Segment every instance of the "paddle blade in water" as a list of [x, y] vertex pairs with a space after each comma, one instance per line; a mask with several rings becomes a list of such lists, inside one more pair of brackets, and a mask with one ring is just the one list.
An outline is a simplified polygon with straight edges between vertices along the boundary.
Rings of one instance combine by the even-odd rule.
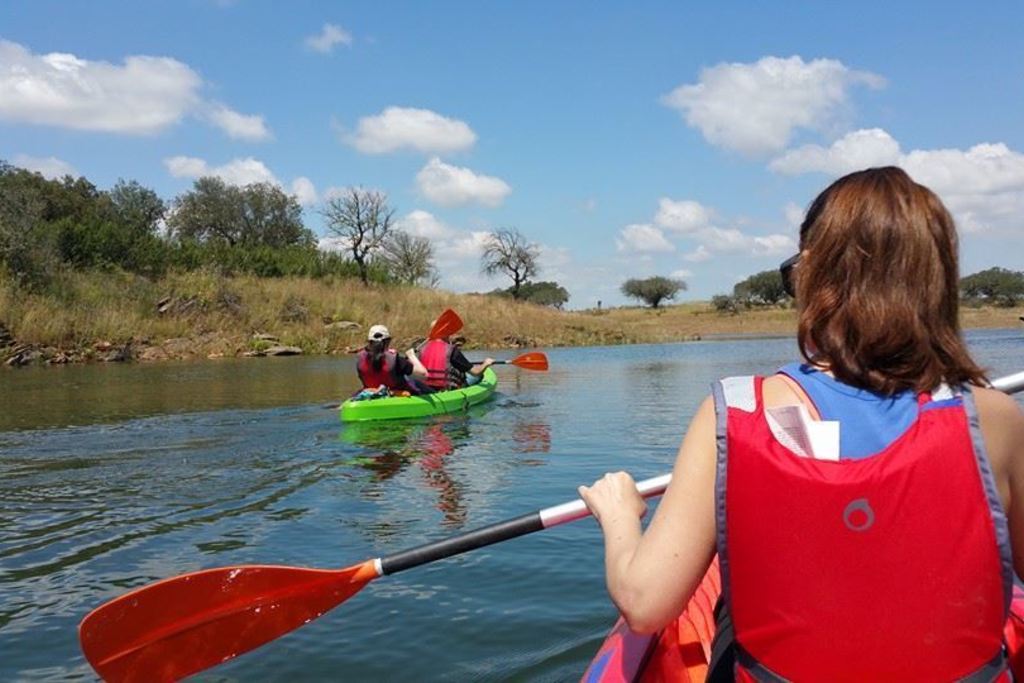
[[438, 318], [433, 325], [428, 335], [428, 339], [438, 339], [446, 337], [455, 333], [462, 329], [463, 323], [461, 319], [455, 311], [451, 309], [446, 309]]
[[173, 681], [208, 668], [267, 643], [311, 621], [355, 594], [377, 575], [373, 559], [343, 570], [323, 570], [276, 566], [241, 566], [205, 570], [164, 580], [139, 588], [103, 605], [88, 614], [78, 628], [84, 656], [105, 681]]
[[547, 356], [540, 352], [528, 352], [517, 357], [509, 361], [509, 363], [521, 368], [539, 371], [547, 371], [549, 366]]

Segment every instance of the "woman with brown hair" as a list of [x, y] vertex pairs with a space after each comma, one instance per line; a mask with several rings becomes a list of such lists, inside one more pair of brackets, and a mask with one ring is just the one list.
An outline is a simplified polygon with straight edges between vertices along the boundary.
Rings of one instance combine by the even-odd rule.
[[717, 551], [721, 568], [724, 612], [732, 618], [738, 680], [1000, 680], [1006, 669], [1002, 637], [1014, 572], [1024, 571], [1024, 417], [1014, 400], [988, 387], [983, 370], [971, 359], [959, 331], [957, 241], [953, 220], [938, 198], [899, 168], [861, 170], [837, 180], [814, 200], [800, 229], [800, 253], [783, 264], [783, 277], [793, 288], [799, 312], [798, 345], [805, 362], [793, 364], [768, 377], [734, 377], [718, 381], [692, 421], [676, 458], [672, 482], [645, 533], [639, 521], [646, 507], [628, 473], [614, 473], [579, 491], [604, 530], [608, 592], [632, 629], [655, 632], [679, 615]]

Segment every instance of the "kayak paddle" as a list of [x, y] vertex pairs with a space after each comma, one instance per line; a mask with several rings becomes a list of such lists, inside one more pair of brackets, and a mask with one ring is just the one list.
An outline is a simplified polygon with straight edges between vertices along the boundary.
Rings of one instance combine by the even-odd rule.
[[[286, 634], [339, 605], [375, 579], [438, 560], [587, 517], [590, 513], [583, 501], [578, 499], [380, 558], [370, 559], [343, 569], [328, 570], [266, 565], [244, 565], [203, 570], [170, 578], [141, 587], [104, 604], [87, 614], [79, 626], [80, 643], [88, 663], [107, 681], [173, 681], [209, 668]], [[662, 495], [672, 479], [669, 473], [636, 484], [644, 498]], [[991, 386], [1008, 394], [1024, 390], [1024, 371], [995, 380]]]
[[[590, 512], [582, 500], [578, 499], [380, 558], [371, 559], [343, 569], [329, 570], [267, 565], [244, 565], [203, 570], [165, 579], [124, 594], [90, 612], [79, 625], [80, 646], [89, 663], [105, 681], [173, 681], [217, 665], [286, 634], [341, 604], [374, 579], [589, 516]], [[669, 483], [670, 474], [639, 482], [638, 487], [645, 498], [662, 494]]]
[[503, 364], [510, 364], [524, 369], [538, 371], [548, 371], [548, 360], [545, 354], [541, 352], [529, 352], [520, 355], [512, 359], [494, 361], [494, 365]]
[[444, 338], [461, 330], [463, 326], [463, 322], [456, 312], [449, 308], [442, 312], [442, 314], [437, 318], [428, 334], [428, 340]]

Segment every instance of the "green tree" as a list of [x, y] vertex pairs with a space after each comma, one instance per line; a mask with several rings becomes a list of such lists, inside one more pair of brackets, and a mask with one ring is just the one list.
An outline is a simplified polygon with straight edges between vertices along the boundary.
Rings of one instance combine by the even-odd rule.
[[275, 185], [268, 183], [253, 183], [241, 189], [241, 214], [243, 243], [274, 247], [283, 247], [293, 245], [311, 245], [316, 242], [313, 233], [304, 226], [302, 219], [302, 209], [295, 195], [289, 195]]
[[1024, 273], [998, 267], [995, 267], [972, 274], [961, 279], [960, 288], [964, 298], [994, 305], [1012, 307], [1024, 298]]
[[434, 263], [434, 249], [429, 239], [419, 236], [414, 236], [402, 230], [395, 230], [383, 244], [379, 254], [378, 259], [396, 281], [406, 284], [421, 284], [432, 287], [438, 284], [438, 275]]
[[30, 289], [40, 289], [46, 286], [57, 269], [59, 260], [51, 231], [47, 230], [42, 218], [46, 208], [41, 185], [33, 175], [45, 182], [41, 176], [13, 167], [0, 160], [0, 262], [17, 285]]
[[539, 247], [531, 243], [515, 228], [507, 228], [492, 233], [487, 237], [482, 254], [482, 272], [488, 275], [504, 274], [512, 279], [511, 293], [514, 299], [523, 299], [521, 290], [524, 284], [538, 272]]
[[202, 177], [195, 181], [191, 190], [178, 196], [173, 202], [173, 208], [167, 221], [170, 234], [179, 241], [193, 241], [205, 243], [221, 242], [232, 246], [239, 241], [240, 192], [217, 177]]
[[760, 272], [747, 278], [734, 286], [733, 293], [736, 300], [748, 306], [753, 305], [775, 305], [789, 297], [783, 285], [781, 274], [777, 269], [773, 269]]
[[561, 309], [569, 299], [569, 292], [555, 281], [542, 281], [540, 282], [527, 282], [522, 285], [520, 292], [522, 299], [536, 304]]
[[108, 193], [117, 221], [136, 234], [155, 234], [161, 221], [164, 219], [167, 209], [165, 202], [151, 189], [144, 187], [134, 180], [128, 181], [120, 179]]
[[643, 279], [630, 279], [621, 285], [621, 292], [628, 297], [641, 300], [656, 310], [663, 301], [674, 299], [678, 292], [687, 290], [686, 283], [681, 280], [660, 276], [655, 276]]
[[394, 210], [388, 205], [387, 196], [381, 192], [359, 188], [350, 188], [340, 196], [329, 199], [321, 213], [325, 220], [327, 230], [340, 239], [345, 248], [351, 255], [358, 268], [363, 285], [369, 285], [369, 268], [372, 257], [382, 249], [388, 240], [394, 228]]
[[177, 197], [167, 222], [171, 235], [180, 240], [193, 240], [206, 243], [221, 242], [231, 246], [239, 245], [280, 247], [298, 244], [311, 244], [315, 241], [312, 232], [305, 228], [302, 221], [302, 210], [296, 199], [270, 183], [254, 183], [241, 188], [228, 184], [216, 177], [204, 177], [196, 180], [193, 189]]

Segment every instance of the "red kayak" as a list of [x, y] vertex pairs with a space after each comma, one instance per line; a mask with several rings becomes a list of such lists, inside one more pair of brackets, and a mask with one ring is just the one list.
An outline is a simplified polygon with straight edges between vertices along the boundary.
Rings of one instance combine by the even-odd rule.
[[[660, 681], [702, 683], [706, 679], [715, 627], [713, 611], [722, 588], [717, 556], [709, 568], [697, 590], [678, 619], [658, 634], [642, 635], [632, 633], [620, 617], [581, 679], [585, 683], [650, 683]], [[1014, 585], [1010, 613], [1004, 630], [1011, 670], [1015, 680], [1024, 680], [1024, 590]]]

